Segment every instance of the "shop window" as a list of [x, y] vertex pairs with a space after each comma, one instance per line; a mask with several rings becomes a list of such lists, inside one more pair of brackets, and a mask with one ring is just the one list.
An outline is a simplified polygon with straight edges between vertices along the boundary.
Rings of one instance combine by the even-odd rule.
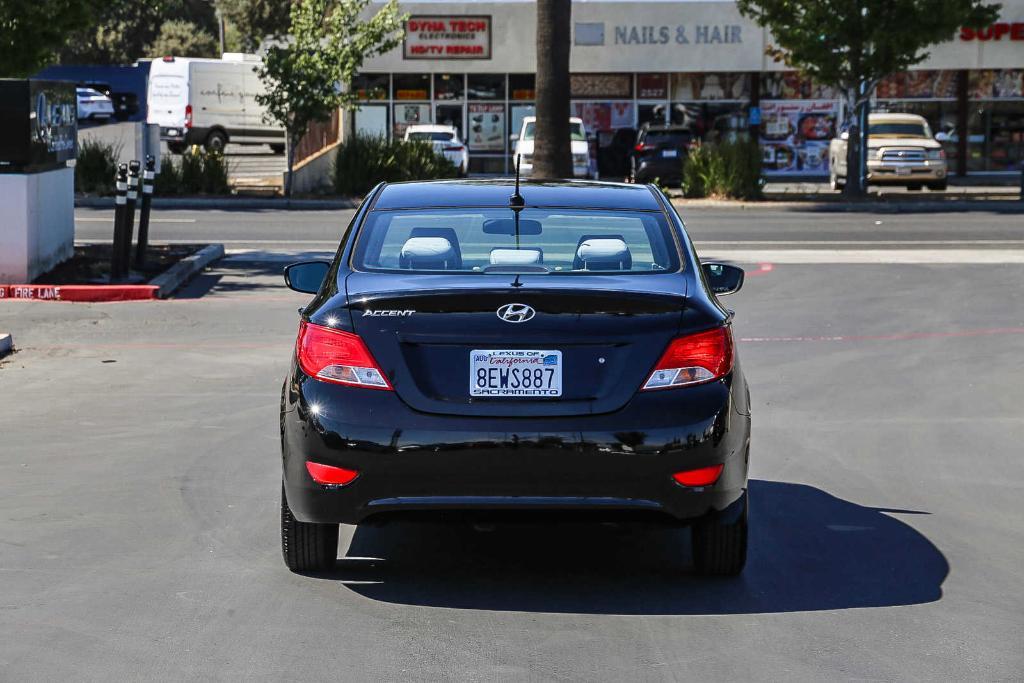
[[430, 115], [430, 104], [395, 103], [394, 108], [394, 136], [397, 138], [403, 138], [406, 130], [409, 126], [419, 124], [426, 124], [431, 122]]
[[668, 98], [668, 84], [669, 80], [667, 74], [638, 74], [637, 79], [637, 99], [654, 99], [663, 100]]
[[637, 126], [650, 125], [661, 125], [666, 123], [666, 114], [668, 107], [664, 104], [639, 104], [637, 110]]
[[471, 152], [504, 152], [507, 138], [505, 115], [505, 105], [494, 103], [472, 103], [468, 106], [468, 127], [466, 141]]
[[1016, 69], [1005, 69], [1003, 70], [985, 70], [973, 71], [969, 72], [968, 89], [968, 98], [972, 100], [982, 100], [994, 98], [1017, 98], [1024, 97], [1024, 70]]
[[970, 102], [968, 124], [968, 154], [967, 167], [968, 171], [1019, 171], [1024, 160], [1024, 99], [1015, 101], [1004, 101]]
[[352, 85], [352, 89], [357, 95], [358, 99], [363, 101], [388, 100], [388, 82], [389, 78], [387, 74], [359, 74], [353, 80]]
[[464, 97], [464, 74], [435, 74], [434, 79], [434, 99], [448, 101], [455, 100], [462, 100]]
[[529, 101], [535, 99], [535, 74], [509, 74], [509, 99], [520, 101]]
[[687, 101], [735, 100], [744, 100], [749, 99], [749, 76], [745, 73], [684, 73], [672, 75], [672, 99]]
[[632, 74], [624, 73], [612, 73], [610, 74], [570, 74], [570, 90], [572, 98], [632, 98]]
[[761, 99], [834, 99], [839, 97], [841, 93], [833, 87], [817, 82], [794, 71], [761, 74]]
[[903, 72], [891, 75], [879, 82], [875, 92], [875, 97], [880, 100], [921, 98], [926, 99], [956, 99], [957, 72], [952, 70], [936, 71], [925, 70], [919, 71]]
[[393, 99], [398, 100], [430, 100], [430, 74], [396, 74], [393, 75]]
[[504, 100], [506, 96], [505, 89], [505, 74], [469, 74], [468, 79], [468, 97], [472, 100]]
[[[760, 130], [760, 143], [762, 150], [763, 168], [767, 174], [810, 174], [823, 176], [828, 174], [828, 150], [830, 142], [835, 136], [838, 113], [838, 101], [825, 100], [784, 101], [761, 101], [762, 119]], [[739, 119], [734, 121], [739, 126]]]

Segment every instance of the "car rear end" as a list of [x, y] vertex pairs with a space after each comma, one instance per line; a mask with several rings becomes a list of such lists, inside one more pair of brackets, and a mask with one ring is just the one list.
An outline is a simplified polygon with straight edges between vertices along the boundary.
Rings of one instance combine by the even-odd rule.
[[683, 165], [691, 147], [697, 141], [689, 129], [679, 128], [652, 127], [641, 129], [633, 153], [633, 178], [637, 183], [657, 182], [664, 184], [676, 185], [681, 184]]
[[[681, 523], [729, 513], [745, 498], [749, 434], [747, 389], [736, 356], [727, 312], [706, 295], [697, 264], [673, 212], [648, 187], [612, 186], [648, 194], [640, 208], [602, 210], [531, 206], [515, 212], [506, 206], [399, 208], [388, 200], [388, 187], [367, 199], [319, 294], [303, 312], [293, 365], [281, 399], [285, 494], [292, 519], [313, 524], [364, 523], [411, 515], [505, 516], [576, 515]], [[450, 190], [441, 184], [431, 194], [436, 206]]]
[[173, 146], [183, 146], [187, 144], [200, 144], [201, 140], [193, 139], [191, 133], [193, 118], [192, 106], [189, 99], [190, 62], [186, 59], [171, 57], [165, 57], [151, 62], [147, 90], [147, 123], [160, 126], [161, 139]]

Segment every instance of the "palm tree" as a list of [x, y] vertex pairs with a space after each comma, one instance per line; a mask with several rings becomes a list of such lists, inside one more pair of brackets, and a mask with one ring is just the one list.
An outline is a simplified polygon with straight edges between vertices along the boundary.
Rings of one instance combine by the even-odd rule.
[[569, 124], [570, 90], [569, 68], [571, 24], [571, 0], [537, 0], [536, 52], [536, 125], [533, 164], [533, 176], [540, 178], [562, 178], [571, 177], [573, 173]]

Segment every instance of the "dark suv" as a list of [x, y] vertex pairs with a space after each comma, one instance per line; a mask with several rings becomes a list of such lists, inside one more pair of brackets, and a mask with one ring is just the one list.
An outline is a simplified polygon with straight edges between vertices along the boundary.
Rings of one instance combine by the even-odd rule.
[[641, 183], [653, 182], [657, 179], [661, 184], [680, 185], [682, 178], [682, 166], [690, 148], [697, 140], [689, 127], [677, 126], [656, 125], [643, 127], [639, 130], [637, 141], [631, 156], [631, 177], [634, 182]]

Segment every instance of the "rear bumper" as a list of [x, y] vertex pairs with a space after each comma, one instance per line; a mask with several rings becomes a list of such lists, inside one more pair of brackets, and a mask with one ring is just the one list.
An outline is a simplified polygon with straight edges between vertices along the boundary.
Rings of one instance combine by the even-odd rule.
[[[289, 505], [298, 520], [325, 523], [361, 523], [397, 514], [451, 513], [571, 516], [582, 512], [612, 519], [640, 516], [679, 523], [725, 509], [745, 492], [747, 479], [750, 420], [735, 399], [734, 380], [637, 396], [621, 410], [609, 414], [542, 418], [491, 418], [425, 414], [411, 410], [392, 392], [327, 385], [300, 375], [284, 389], [281, 419], [284, 482]], [[306, 469], [306, 460], [360, 471], [356, 481], [340, 489], [315, 484]], [[716, 485], [702, 488], [685, 488], [672, 481], [671, 473], [720, 463], [726, 465]]]
[[637, 182], [645, 183], [659, 179], [662, 183], [673, 184], [681, 182], [682, 178], [682, 159], [658, 159], [656, 160], [641, 160], [636, 167], [635, 178]]
[[188, 146], [195, 145], [200, 145], [204, 143], [209, 131], [207, 128], [193, 128], [187, 129], [182, 127], [178, 128], [172, 127], [161, 127], [160, 132], [160, 139], [167, 142], [178, 143]]

